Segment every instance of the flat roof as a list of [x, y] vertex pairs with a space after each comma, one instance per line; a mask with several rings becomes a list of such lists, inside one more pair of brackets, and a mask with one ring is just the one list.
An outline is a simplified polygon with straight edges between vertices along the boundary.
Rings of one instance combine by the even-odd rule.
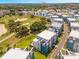
[[63, 21], [63, 18], [55, 18], [52, 20], [57, 21]]
[[62, 15], [64, 17], [69, 17], [69, 15], [64, 15], [66, 14]]
[[79, 23], [70, 23], [71, 28], [72, 26], [77, 27], [79, 27]]
[[79, 14], [75, 14], [73, 15], [79, 17]]
[[56, 35], [56, 33], [48, 30], [44, 30], [44, 31], [37, 35], [38, 36], [44, 39], [49, 40], [55, 35]]
[[60, 28], [62, 27], [62, 23], [54, 22], [52, 24], [53, 27]]
[[57, 15], [52, 15], [51, 17], [56, 18], [60, 17]]
[[79, 59], [79, 55], [64, 55], [64, 59]]
[[76, 30], [72, 30], [70, 34], [71, 37], [79, 38], [79, 31]]
[[67, 20], [72, 21], [78, 21], [74, 18], [67, 18]]
[[1, 59], [27, 59], [28, 55], [29, 55], [30, 51], [20, 50], [22, 49], [18, 48], [12, 49], [14, 48], [11, 49], [6, 53], [3, 55]]

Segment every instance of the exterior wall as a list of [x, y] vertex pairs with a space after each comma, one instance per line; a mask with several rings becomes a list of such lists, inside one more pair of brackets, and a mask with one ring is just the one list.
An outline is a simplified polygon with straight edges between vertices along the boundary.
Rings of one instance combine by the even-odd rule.
[[74, 16], [74, 18], [79, 19], [79, 16]]
[[54, 46], [57, 40], [57, 36], [55, 35], [56, 36], [52, 37], [50, 41], [46, 42], [46, 44], [45, 45], [41, 45], [41, 51], [42, 53], [46, 53], [51, 50]]
[[68, 41], [67, 42], [67, 48], [73, 51], [73, 43], [74, 45], [73, 37], [69, 37]]
[[70, 27], [72, 31], [73, 30], [78, 30], [79, 32], [79, 27]]
[[73, 50], [73, 43], [67, 42], [67, 48], [71, 50]]
[[26, 59], [31, 59], [30, 53]]
[[63, 28], [63, 27], [59, 29], [60, 28], [57, 28], [53, 27], [52, 30], [53, 31], [57, 33], [57, 36], [60, 36], [62, 32]]
[[[67, 48], [73, 51], [78, 52], [79, 52], [79, 39], [75, 38], [72, 37], [71, 39], [70, 37], [67, 43]], [[71, 41], [73, 42], [70, 42]]]
[[34, 42], [33, 45], [37, 50], [41, 51], [41, 46], [40, 41], [38, 42]]
[[[56, 35], [53, 37], [51, 43], [52, 41], [52, 45], [53, 47], [56, 43], [57, 39], [57, 35]], [[53, 46], [53, 44], [54, 44], [54, 45]]]
[[75, 38], [76, 39], [73, 46], [73, 50], [76, 52], [79, 52], [79, 39]]
[[30, 54], [30, 59], [34, 59], [34, 48], [32, 48]]
[[[55, 36], [53, 36], [49, 41], [45, 41], [43, 44], [41, 41], [36, 42], [33, 44], [36, 49], [41, 52], [45, 54], [46, 53], [51, 49], [52, 49], [56, 42], [57, 38], [56, 34]], [[39, 36], [38, 39], [39, 40], [40, 40]], [[42, 41], [42, 38], [41, 39]]]
[[49, 47], [48, 44], [43, 44], [45, 45], [41, 45], [41, 52], [45, 54], [46, 53], [49, 51]]

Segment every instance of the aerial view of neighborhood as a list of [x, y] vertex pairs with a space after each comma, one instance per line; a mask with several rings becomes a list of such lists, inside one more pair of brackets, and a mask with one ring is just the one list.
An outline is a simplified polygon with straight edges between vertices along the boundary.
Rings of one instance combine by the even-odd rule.
[[0, 59], [79, 59], [79, 1], [77, 0], [45, 0], [0, 0]]

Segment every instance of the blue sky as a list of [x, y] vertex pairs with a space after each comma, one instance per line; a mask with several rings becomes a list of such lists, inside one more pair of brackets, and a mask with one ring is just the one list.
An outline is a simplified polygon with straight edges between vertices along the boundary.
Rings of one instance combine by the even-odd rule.
[[79, 3], [79, 0], [0, 0], [0, 3]]

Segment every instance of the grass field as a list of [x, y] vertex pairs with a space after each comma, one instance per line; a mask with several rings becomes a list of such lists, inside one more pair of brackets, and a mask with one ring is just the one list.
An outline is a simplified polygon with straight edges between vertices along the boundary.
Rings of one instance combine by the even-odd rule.
[[[26, 37], [20, 39], [15, 37], [16, 36], [13, 36], [1, 43], [0, 44], [0, 48], [1, 46], [4, 52], [7, 48], [7, 47], [11, 47], [15, 44], [16, 44], [15, 48], [25, 48], [27, 46], [28, 48], [36, 36], [38, 34], [29, 34], [31, 35], [27, 35]], [[15, 20], [19, 19], [22, 25], [24, 25], [28, 27], [35, 22], [36, 22], [40, 21], [40, 17], [29, 18], [31, 17], [29, 16], [27, 16], [23, 15], [25, 16], [20, 16], [16, 15], [10, 16], [7, 15], [5, 16], [1, 18], [0, 17], [1, 21], [0, 22], [4, 23], [4, 24], [8, 22], [10, 19], [14, 19]], [[38, 51], [34, 51], [34, 53], [35, 59], [47, 59], [49, 58], [39, 52]], [[4, 39], [2, 38], [7, 37], [8, 34], [11, 34], [9, 33], [7, 33], [5, 34], [4, 35], [0, 37], [0, 39]], [[21, 19], [27, 19], [25, 20], [21, 21], [23, 20]]]
[[30, 35], [25, 37], [20, 40], [21, 41], [16, 44], [16, 48], [25, 48], [26, 46], [29, 47], [33, 40], [33, 39], [37, 36], [32, 34]]
[[2, 47], [3, 51], [6, 51], [4, 50], [8, 48], [6, 47], [12, 47], [13, 45], [14, 44], [18, 41], [20, 40], [14, 36], [13, 36], [3, 42], [1, 44], [0, 42], [0, 47]]
[[48, 56], [46, 56], [37, 51], [34, 51], [34, 58], [37, 59], [49, 59]]

